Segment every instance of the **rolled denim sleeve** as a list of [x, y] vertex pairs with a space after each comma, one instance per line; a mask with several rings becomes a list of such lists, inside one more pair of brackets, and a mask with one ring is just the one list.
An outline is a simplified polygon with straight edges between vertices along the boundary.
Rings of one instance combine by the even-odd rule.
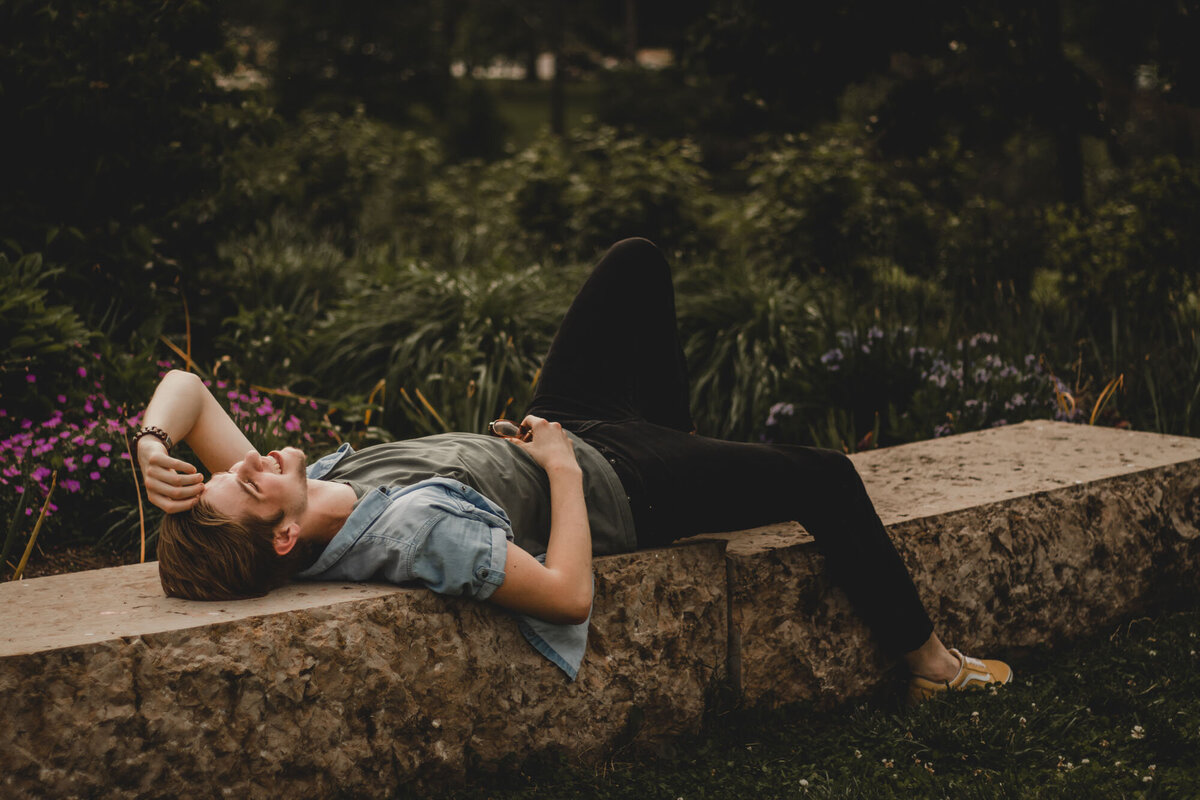
[[470, 596], [479, 600], [487, 600], [504, 581], [507, 556], [508, 529], [493, 526], [470, 514], [456, 514], [447, 512], [439, 516], [415, 554], [413, 562], [413, 576], [434, 591], [443, 594]]

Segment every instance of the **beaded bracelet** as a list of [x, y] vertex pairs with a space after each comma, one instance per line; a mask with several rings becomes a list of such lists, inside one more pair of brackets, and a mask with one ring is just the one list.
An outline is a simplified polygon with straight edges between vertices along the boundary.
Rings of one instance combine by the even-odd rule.
[[142, 426], [133, 437], [133, 446], [135, 453], [138, 445], [141, 438], [148, 435], [159, 439], [165, 446], [168, 452], [173, 448], [173, 442], [170, 436], [163, 430], [156, 426]]

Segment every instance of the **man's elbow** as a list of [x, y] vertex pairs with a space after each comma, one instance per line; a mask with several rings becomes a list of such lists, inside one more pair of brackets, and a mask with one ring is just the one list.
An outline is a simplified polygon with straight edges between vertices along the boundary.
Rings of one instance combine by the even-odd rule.
[[582, 592], [565, 602], [560, 610], [562, 615], [560, 622], [564, 624], [577, 625], [587, 622], [591, 614], [593, 598], [590, 584], [586, 592]]
[[171, 369], [163, 377], [163, 383], [169, 380], [172, 382], [190, 382], [200, 385], [202, 382], [198, 374], [178, 369]]

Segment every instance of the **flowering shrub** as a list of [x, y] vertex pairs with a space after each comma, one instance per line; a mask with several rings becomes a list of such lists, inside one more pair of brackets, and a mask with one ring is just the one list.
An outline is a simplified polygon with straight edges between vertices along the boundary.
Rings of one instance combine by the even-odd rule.
[[[944, 410], [944, 420], [936, 423], [930, 432], [935, 437], [1055, 415], [1058, 408], [1056, 388], [1061, 388], [1061, 381], [1045, 370], [1039, 357], [1033, 354], [1026, 355], [1017, 363], [991, 351], [1000, 341], [996, 334], [980, 333], [956, 343], [953, 354], [924, 352], [930, 360], [920, 374], [925, 384], [918, 392], [913, 406]], [[1056, 418], [1074, 420], [1078, 415], [1078, 408], [1066, 414], [1059, 409]]]
[[[0, 441], [0, 513], [5, 521], [11, 521], [17, 507], [23, 505], [23, 517], [35, 517], [50, 494], [52, 476], [57, 472], [57, 485], [46, 509], [47, 518], [67, 515], [50, 529], [59, 532], [49, 538], [68, 540], [88, 535], [87, 527], [99, 517], [94, 504], [112, 505], [106, 500], [132, 492], [133, 483], [125, 437], [141, 423], [141, 413], [129, 417], [126, 407], [104, 395], [102, 384], [85, 366], [78, 366], [72, 378], [86, 385], [85, 394], [78, 394], [78, 385], [55, 395], [56, 405], [47, 418], [37, 421], [28, 418], [16, 419], [0, 407], [0, 419], [15, 429]], [[32, 528], [32, 521], [17, 520], [18, 528]], [[26, 379], [31, 386], [38, 382], [38, 376], [31, 372]]]
[[834, 346], [825, 351], [812, 367], [814, 405], [789, 400], [773, 405], [766, 420], [764, 439], [774, 441], [808, 441], [840, 449], [872, 447], [998, 426], [1035, 418], [1080, 419], [1083, 412], [1072, 403], [1060, 402], [1071, 395], [1067, 387], [1044, 367], [1040, 358], [1031, 354], [1014, 361], [998, 352], [1000, 337], [986, 331], [958, 341], [947, 350], [915, 344], [915, 330], [906, 326], [888, 332], [876, 325], [861, 332], [844, 328], [834, 333]]
[[[118, 545], [130, 544], [138, 535], [136, 511], [128, 513], [137, 503], [127, 441], [142, 423], [144, 411], [131, 412], [130, 406], [109, 397], [103, 390], [103, 378], [81, 365], [71, 377], [87, 386], [82, 396], [78, 386], [61, 386], [63, 392], [56, 395], [56, 406], [45, 419], [18, 418], [0, 407], [0, 424], [13, 430], [0, 439], [0, 520], [11, 521], [18, 507], [24, 508], [16, 522], [19, 530], [27, 534], [48, 495], [47, 518], [53, 520], [38, 539], [49, 546], [70, 544], [77, 540], [102, 540], [114, 534]], [[336, 433], [318, 413], [318, 401], [281, 392], [270, 392], [253, 387], [243, 388], [228, 380], [204, 381], [253, 443], [262, 452], [290, 445], [324, 451], [335, 446]], [[156, 528], [157, 511], [146, 503], [148, 533]], [[159, 361], [159, 378], [175, 365], [169, 361]], [[25, 380], [33, 387], [40, 378], [31, 372]], [[57, 472], [57, 485], [50, 497], [52, 477]], [[116, 522], [101, 522], [110, 512]], [[135, 405], [142, 406], [147, 398], [138, 398]]]

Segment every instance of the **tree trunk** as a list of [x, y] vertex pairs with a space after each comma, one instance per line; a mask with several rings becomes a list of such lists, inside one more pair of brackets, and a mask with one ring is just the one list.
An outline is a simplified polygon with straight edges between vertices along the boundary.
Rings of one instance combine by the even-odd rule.
[[551, 6], [551, 27], [550, 34], [551, 48], [554, 58], [554, 72], [551, 84], [550, 99], [550, 117], [551, 129], [554, 134], [560, 136], [565, 135], [565, 73], [563, 59], [565, 22], [564, 17], [564, 2], [554, 2]]

